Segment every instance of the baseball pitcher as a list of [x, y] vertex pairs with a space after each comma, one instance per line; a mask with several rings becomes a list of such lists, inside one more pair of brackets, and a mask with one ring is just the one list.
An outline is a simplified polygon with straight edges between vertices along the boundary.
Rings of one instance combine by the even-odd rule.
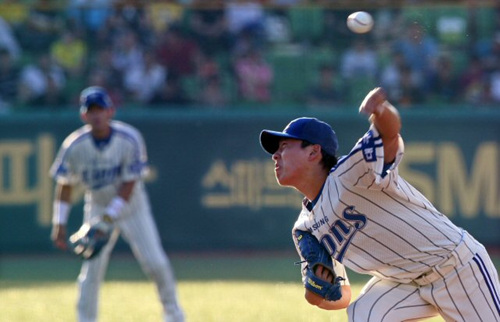
[[[400, 133], [401, 123], [398, 111], [386, 99], [386, 94], [381, 87], [369, 92], [360, 107], [360, 112], [369, 115], [371, 123], [368, 132], [359, 139], [349, 154], [337, 159], [338, 141], [335, 133], [328, 124], [315, 118], [301, 118], [291, 121], [282, 132], [263, 130], [259, 136], [262, 148], [273, 156], [277, 181], [280, 185], [293, 187], [305, 195], [302, 210], [293, 228], [293, 238], [305, 267], [303, 271], [306, 299], [310, 303], [324, 309], [339, 309], [347, 307], [349, 321], [368, 322], [418, 320], [440, 315], [447, 321], [500, 321], [500, 287], [498, 273], [485, 248], [466, 231], [454, 224], [409, 183], [399, 176], [398, 167], [404, 152], [404, 145]], [[323, 259], [323, 251], [333, 258], [333, 262], [351, 269], [356, 272], [373, 276], [356, 300], [349, 304], [344, 298], [350, 298], [350, 291], [336, 273], [327, 268], [333, 265]], [[304, 243], [304, 237], [312, 240]]]

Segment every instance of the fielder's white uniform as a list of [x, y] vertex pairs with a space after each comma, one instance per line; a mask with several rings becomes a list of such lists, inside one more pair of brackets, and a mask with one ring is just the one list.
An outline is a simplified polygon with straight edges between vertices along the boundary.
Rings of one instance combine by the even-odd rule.
[[402, 158], [404, 149], [402, 139], [395, 162], [384, 169], [384, 153], [382, 140], [374, 126], [360, 139], [348, 155], [340, 158], [338, 163], [331, 171], [318, 198], [313, 202], [306, 201], [293, 229], [310, 230], [329, 251], [334, 259], [356, 272], [374, 276], [363, 289], [360, 296], [348, 308], [349, 321], [402, 321], [425, 318], [440, 314], [447, 321], [500, 321], [500, 286], [497, 271], [484, 247], [465, 231], [455, 225], [435, 208], [423, 195], [398, 175], [398, 165]]
[[110, 255], [120, 233], [128, 243], [145, 273], [153, 279], [156, 284], [161, 302], [169, 317], [177, 316], [177, 321], [181, 320], [183, 315], [177, 300], [175, 279], [169, 260], [163, 249], [152, 214], [147, 194], [142, 180], [147, 164], [147, 157], [145, 143], [139, 131], [127, 124], [117, 121], [111, 121], [112, 132], [109, 140], [99, 141], [92, 137], [90, 126], [85, 125], [68, 136], [63, 143], [50, 172], [58, 183], [72, 185], [83, 184], [86, 190], [85, 195], [84, 220], [88, 221], [93, 217], [103, 215], [108, 204], [117, 194], [117, 190], [122, 182], [135, 181], [134, 189], [127, 206], [120, 215], [111, 239], [104, 249], [95, 259], [84, 261], [78, 279], [80, 293], [78, 301], [78, 321], [96, 321], [98, 308], [99, 289], [105, 273]]

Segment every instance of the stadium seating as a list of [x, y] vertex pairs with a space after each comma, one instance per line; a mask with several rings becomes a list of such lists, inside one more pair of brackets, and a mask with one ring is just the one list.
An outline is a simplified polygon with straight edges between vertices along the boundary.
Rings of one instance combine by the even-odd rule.
[[303, 41], [309, 41], [316, 42], [320, 39], [324, 31], [324, 13], [322, 7], [310, 6], [293, 6], [288, 11], [288, 17], [289, 17], [293, 40], [300, 42]]

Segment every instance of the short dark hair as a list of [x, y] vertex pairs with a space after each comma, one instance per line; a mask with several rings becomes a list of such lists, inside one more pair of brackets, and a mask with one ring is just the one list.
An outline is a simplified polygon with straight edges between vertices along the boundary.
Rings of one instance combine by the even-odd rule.
[[[332, 168], [337, 164], [338, 160], [336, 156], [328, 154], [324, 149], [321, 149], [322, 156], [321, 165], [322, 163], [324, 169], [329, 171]], [[304, 148], [311, 145], [315, 145], [314, 144], [306, 140], [302, 140], [302, 142], [301, 147]]]

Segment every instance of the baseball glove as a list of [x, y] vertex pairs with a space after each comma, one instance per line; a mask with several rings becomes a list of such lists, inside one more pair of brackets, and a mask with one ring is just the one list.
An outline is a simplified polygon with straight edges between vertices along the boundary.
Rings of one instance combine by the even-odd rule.
[[86, 260], [91, 259], [98, 255], [110, 239], [113, 227], [110, 223], [100, 220], [94, 223], [84, 223], [79, 230], [70, 236], [69, 240], [69, 244], [75, 254]]
[[[309, 290], [321, 296], [326, 300], [333, 301], [339, 300], [342, 297], [340, 281], [344, 278], [336, 276], [333, 267], [333, 261], [327, 251], [311, 233], [299, 230], [295, 230], [294, 232], [301, 255], [301, 257], [307, 262], [305, 275], [304, 286]], [[332, 282], [327, 281], [315, 275], [315, 272], [318, 265], [321, 265], [328, 270], [333, 277]]]

